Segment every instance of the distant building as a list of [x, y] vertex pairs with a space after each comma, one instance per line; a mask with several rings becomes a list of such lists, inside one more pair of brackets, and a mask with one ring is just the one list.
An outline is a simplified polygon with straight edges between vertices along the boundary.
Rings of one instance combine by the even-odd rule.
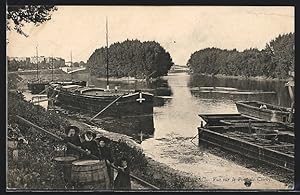
[[32, 64], [36, 64], [38, 60], [38, 62], [42, 65], [43, 64], [44, 66], [48, 64], [50, 66], [46, 66], [50, 68], [53, 61], [53, 66], [56, 68], [65, 66], [65, 59], [58, 57], [53, 57], [37, 56], [39, 57], [34, 56], [32, 57], [8, 57], [8, 61], [12, 61], [14, 60], [18, 62], [26, 62], [24, 63], [23, 63], [19, 66], [27, 66], [31, 63]]
[[66, 64], [64, 65], [71, 67], [72, 63], [73, 62], [68, 61], [64, 63]]
[[48, 58], [45, 58], [45, 63], [52, 65], [53, 62], [53, 66], [56, 68], [60, 67], [64, 67], [65, 65], [65, 60], [61, 58], [57, 57], [52, 57], [54, 58], [50, 57], [46, 57]]
[[39, 57], [34, 56], [36, 57], [31, 57], [30, 59], [31, 63], [35, 63], [36, 65], [37, 62], [37, 58], [38, 60], [38, 62], [41, 63], [46, 61], [46, 57], [44, 56], [37, 56]]
[[26, 57], [8, 57], [8, 60], [12, 61], [13, 60], [21, 62], [19, 61], [25, 61], [29, 60], [30, 62], [30, 58]]

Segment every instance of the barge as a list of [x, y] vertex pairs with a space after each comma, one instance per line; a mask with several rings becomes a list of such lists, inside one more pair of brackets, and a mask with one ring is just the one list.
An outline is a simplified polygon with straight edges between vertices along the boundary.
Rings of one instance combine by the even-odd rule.
[[28, 81], [27, 86], [29, 91], [33, 94], [38, 94], [42, 93], [45, 89], [45, 86], [50, 82], [44, 81], [32, 80], [34, 81]]
[[55, 83], [50, 83], [48, 86], [48, 98], [53, 97], [54, 99], [53, 105], [65, 108], [81, 111], [85, 111], [91, 113], [98, 113], [109, 105], [111, 105], [103, 113], [103, 115], [108, 116], [118, 117], [123, 116], [134, 116], [149, 115], [153, 115], [153, 95], [147, 92], [135, 91], [108, 90], [102, 88], [90, 87], [85, 87], [78, 85], [63, 85]]
[[89, 120], [95, 124], [100, 126], [103, 128], [108, 129], [114, 132], [123, 133], [131, 136], [136, 139], [139, 139], [139, 134], [143, 133], [145, 138], [154, 135], [153, 108], [153, 95], [149, 93], [138, 91], [109, 90], [93, 87], [85, 87], [78, 85], [62, 85], [55, 83], [50, 83], [48, 87], [48, 106], [51, 105], [54, 110], [61, 109], [68, 111], [66, 112], [80, 113], [88, 116]]
[[294, 170], [294, 128], [280, 123], [272, 122], [247, 116], [240, 114], [200, 114], [199, 116], [207, 123], [198, 127], [199, 142], [199, 146], [219, 148], [222, 151], [240, 155], [244, 158], [261, 162], [280, 169], [284, 171], [293, 172]]

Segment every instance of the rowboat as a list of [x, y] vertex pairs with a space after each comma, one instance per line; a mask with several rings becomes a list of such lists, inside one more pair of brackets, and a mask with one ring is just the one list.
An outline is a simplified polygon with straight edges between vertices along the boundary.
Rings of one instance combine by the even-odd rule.
[[[290, 113], [291, 114], [293, 114], [290, 108], [282, 107], [258, 101], [237, 101], [236, 104], [238, 112], [242, 114], [262, 119], [269, 121], [276, 122], [281, 122], [286, 123], [290, 121], [288, 121]], [[290, 122], [294, 123], [293, 116], [291, 121]]]

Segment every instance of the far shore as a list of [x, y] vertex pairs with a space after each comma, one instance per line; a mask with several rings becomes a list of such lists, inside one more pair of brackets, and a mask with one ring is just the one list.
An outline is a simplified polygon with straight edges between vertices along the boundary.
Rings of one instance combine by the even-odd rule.
[[262, 76], [251, 77], [239, 76], [234, 76], [221, 74], [211, 75], [213, 74], [197, 73], [191, 73], [191, 75], [201, 75], [213, 77], [220, 78], [228, 78], [242, 80], [246, 80], [263, 81], [284, 81], [286, 82], [290, 80], [291, 79], [284, 79], [274, 78]]
[[[109, 81], [146, 81], [146, 79], [137, 78], [133, 77], [119, 77], [121, 78], [115, 77], [109, 77]], [[106, 81], [107, 78], [105, 77], [96, 77], [96, 79], [102, 81]], [[157, 78], [150, 78], [149, 80], [153, 81], [159, 78], [159, 77]]]

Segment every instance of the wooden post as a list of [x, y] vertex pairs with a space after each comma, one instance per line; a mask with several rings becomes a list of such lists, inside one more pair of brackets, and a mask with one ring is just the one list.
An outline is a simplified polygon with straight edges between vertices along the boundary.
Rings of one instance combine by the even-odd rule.
[[249, 123], [247, 124], [249, 124], [248, 129], [248, 133], [251, 134], [251, 130], [252, 126], [251, 119], [249, 119]]
[[142, 144], [143, 139], [143, 135], [142, 130], [140, 134], [140, 140]]
[[284, 85], [288, 87], [288, 89], [289, 93], [291, 101], [292, 101], [291, 105], [290, 112], [288, 119], [288, 122], [291, 123], [292, 121], [293, 116], [294, 102], [294, 93], [292, 87], [294, 87], [294, 82], [295, 81], [291, 80], [289, 82]]
[[14, 161], [18, 161], [18, 149], [14, 149], [12, 155], [13, 153], [13, 159]]
[[198, 145], [199, 149], [201, 149], [200, 144], [201, 141], [200, 140], [201, 135], [200, 135], [202, 131], [201, 128], [203, 128], [204, 124], [203, 126], [203, 121], [201, 120], [200, 124], [200, 128], [198, 128]]

